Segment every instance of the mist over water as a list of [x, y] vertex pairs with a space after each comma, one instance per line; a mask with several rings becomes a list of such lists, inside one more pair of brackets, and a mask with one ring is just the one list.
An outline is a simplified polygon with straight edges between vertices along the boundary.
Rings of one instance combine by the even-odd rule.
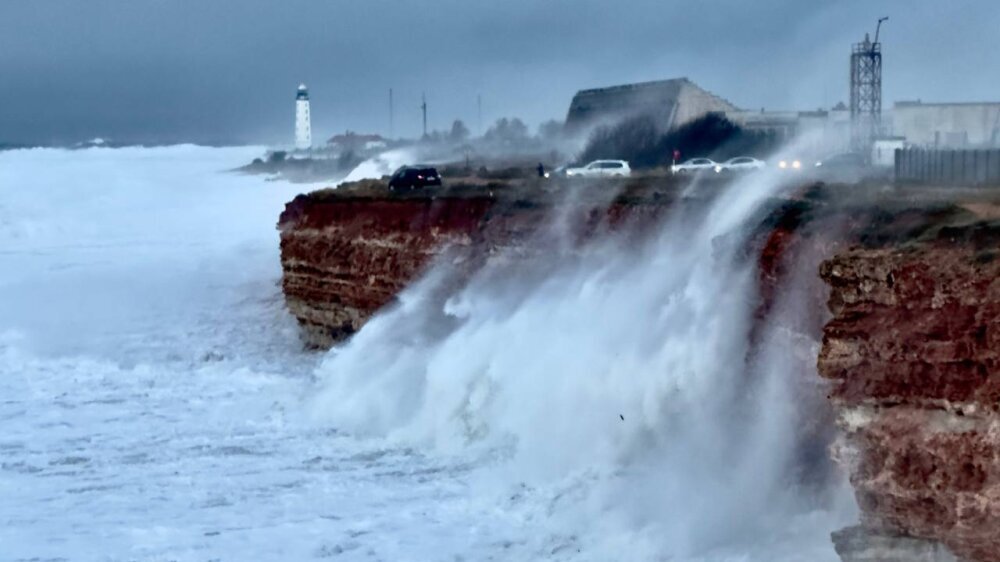
[[410, 150], [406, 149], [394, 149], [377, 155], [364, 161], [354, 169], [342, 180], [344, 183], [356, 181], [364, 179], [376, 179], [386, 175], [392, 175], [399, 167], [412, 162], [412, 155]]
[[785, 329], [801, 304], [789, 286], [753, 346], [756, 264], [744, 254], [748, 220], [778, 188], [765, 177], [736, 184], [710, 201], [679, 208], [645, 239], [607, 235], [580, 247], [565, 234], [576, 215], [564, 210], [538, 238], [550, 245], [535, 257], [502, 253], [456, 291], [447, 260], [433, 268], [350, 341], [324, 355], [304, 352], [281, 297], [276, 215], [303, 188], [225, 172], [260, 154], [260, 148], [215, 149], [182, 146], [151, 149], [31, 150], [0, 153], [0, 493], [0, 559], [206, 560], [363, 560], [834, 560], [828, 534], [853, 518], [852, 503], [835, 478], [803, 477], [801, 379], [811, 377], [815, 350]]

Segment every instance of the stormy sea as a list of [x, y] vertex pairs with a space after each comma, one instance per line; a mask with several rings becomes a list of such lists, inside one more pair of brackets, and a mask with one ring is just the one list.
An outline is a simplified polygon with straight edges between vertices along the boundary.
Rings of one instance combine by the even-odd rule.
[[[23, 149], [0, 154], [0, 560], [320, 560], [444, 561], [515, 560], [746, 561], [837, 560], [828, 534], [856, 520], [852, 498], [836, 471], [821, 479], [804, 477], [797, 433], [809, 415], [795, 395], [797, 369], [778, 325], [754, 328], [754, 262], [739, 257], [744, 223], [778, 187], [764, 177], [734, 183], [699, 214], [670, 217], [649, 240], [628, 244], [610, 237], [579, 249], [553, 248], [545, 263], [513, 275], [501, 258], [456, 290], [447, 280], [446, 263], [431, 269], [347, 342], [327, 352], [305, 351], [281, 295], [277, 219], [285, 202], [309, 188], [229, 172], [263, 152], [261, 147], [213, 148], [183, 145], [157, 148]], [[753, 359], [747, 361], [750, 332], [774, 329]], [[795, 291], [778, 307], [796, 315]]]

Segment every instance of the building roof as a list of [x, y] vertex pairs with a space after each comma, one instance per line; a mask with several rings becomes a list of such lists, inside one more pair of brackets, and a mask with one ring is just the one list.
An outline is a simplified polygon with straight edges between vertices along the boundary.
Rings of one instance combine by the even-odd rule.
[[566, 126], [571, 127], [603, 122], [611, 122], [637, 115], [647, 114], [653, 116], [662, 127], [669, 128], [675, 125], [676, 117], [680, 105], [693, 94], [707, 100], [711, 111], [736, 111], [736, 107], [727, 101], [701, 88], [685, 77], [671, 79], [645, 82], [581, 90], [574, 95], [567, 115]]
[[979, 102], [924, 102], [920, 100], [906, 100], [902, 101], [897, 101], [893, 104], [895, 108], [915, 107], [932, 107], [953, 106], [957, 107], [968, 106], [1000, 106], [1000, 101], [989, 102], [985, 101]]

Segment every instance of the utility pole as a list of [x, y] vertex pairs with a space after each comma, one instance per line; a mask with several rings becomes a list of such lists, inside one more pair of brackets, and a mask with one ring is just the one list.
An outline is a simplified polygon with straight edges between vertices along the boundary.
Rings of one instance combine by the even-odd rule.
[[394, 112], [393, 91], [392, 87], [389, 90], [389, 137], [391, 140], [394, 136]]
[[427, 138], [427, 107], [426, 98], [425, 94], [422, 94], [422, 103], [421, 105], [423, 121], [423, 138]]

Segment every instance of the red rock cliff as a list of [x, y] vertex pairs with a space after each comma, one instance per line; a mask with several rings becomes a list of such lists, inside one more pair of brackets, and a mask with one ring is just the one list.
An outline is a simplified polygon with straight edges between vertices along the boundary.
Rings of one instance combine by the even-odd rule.
[[844, 440], [839, 453], [848, 469], [861, 512], [863, 527], [871, 532], [938, 540], [960, 556], [979, 561], [1000, 561], [1000, 253], [1000, 228], [995, 224], [980, 223], [959, 227], [946, 227], [930, 238], [846, 251], [821, 264], [821, 275], [831, 288], [829, 307], [834, 316], [825, 328], [818, 365], [820, 374], [831, 382], [830, 398], [838, 412]]
[[[305, 342], [311, 347], [326, 348], [356, 332], [375, 311], [391, 302], [406, 285], [417, 278], [433, 261], [446, 252], [468, 272], [476, 268], [485, 257], [505, 248], [517, 247], [529, 252], [522, 241], [544, 229], [553, 216], [549, 202], [509, 201], [487, 196], [434, 198], [424, 197], [321, 197], [301, 195], [287, 205], [279, 220], [283, 274], [282, 283], [288, 309], [298, 319]], [[617, 225], [627, 221], [645, 223], [659, 215], [666, 206], [655, 202], [593, 206], [578, 202], [567, 206], [575, 215], [573, 235], [585, 237], [603, 225]]]
[[283, 275], [283, 289], [289, 310], [299, 321], [304, 338], [310, 346], [326, 347], [358, 330], [373, 312], [386, 304], [433, 259], [445, 248], [470, 245], [493, 202], [484, 198], [443, 201], [439, 200], [342, 199], [326, 204], [312, 200], [307, 196], [300, 196], [287, 205], [279, 221]]

